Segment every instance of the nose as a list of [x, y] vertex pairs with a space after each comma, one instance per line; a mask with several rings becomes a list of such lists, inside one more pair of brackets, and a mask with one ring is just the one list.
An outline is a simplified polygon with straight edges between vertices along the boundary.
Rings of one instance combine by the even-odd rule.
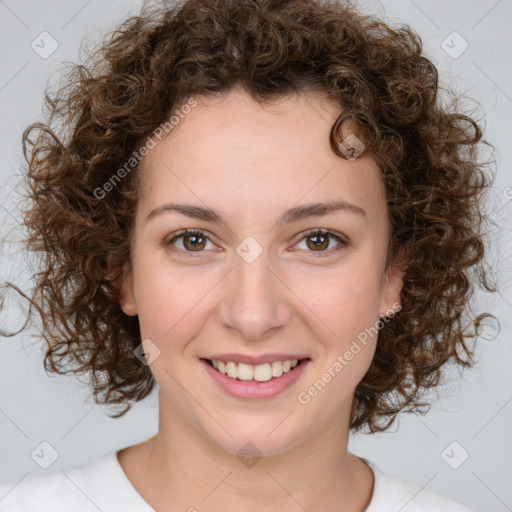
[[286, 285], [276, 271], [271, 268], [265, 250], [255, 261], [248, 263], [243, 258], [236, 256], [232, 270], [226, 276], [225, 286], [222, 291], [223, 296], [218, 308], [218, 318], [223, 327], [237, 332], [244, 339], [251, 341], [263, 340], [287, 324], [291, 316], [290, 306], [286, 299]]

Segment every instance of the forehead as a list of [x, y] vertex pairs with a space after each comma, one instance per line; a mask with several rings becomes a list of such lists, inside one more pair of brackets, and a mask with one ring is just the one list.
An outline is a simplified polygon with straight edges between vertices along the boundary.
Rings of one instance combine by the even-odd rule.
[[384, 190], [379, 168], [373, 160], [363, 155], [353, 162], [338, 157], [329, 146], [329, 132], [341, 109], [338, 105], [316, 94], [291, 95], [262, 106], [243, 91], [236, 90], [221, 98], [196, 98], [197, 102], [166, 137], [144, 158], [141, 168], [141, 207], [147, 211], [167, 201], [180, 200], [223, 207], [244, 205], [248, 216], [254, 213], [253, 208], [266, 206], [267, 210], [276, 214], [296, 204], [330, 200], [344, 200], [360, 206], [373, 215], [382, 214]]

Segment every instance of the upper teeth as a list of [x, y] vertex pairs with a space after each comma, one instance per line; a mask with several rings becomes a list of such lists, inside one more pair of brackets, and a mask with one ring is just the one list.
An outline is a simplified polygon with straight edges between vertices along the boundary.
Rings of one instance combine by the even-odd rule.
[[257, 365], [255, 366], [247, 364], [228, 361], [227, 362], [216, 360], [212, 360], [213, 367], [221, 373], [235, 379], [246, 380], [244, 381], [254, 380], [262, 382], [270, 380], [273, 377], [278, 377], [294, 368], [298, 364], [298, 360], [279, 361]]

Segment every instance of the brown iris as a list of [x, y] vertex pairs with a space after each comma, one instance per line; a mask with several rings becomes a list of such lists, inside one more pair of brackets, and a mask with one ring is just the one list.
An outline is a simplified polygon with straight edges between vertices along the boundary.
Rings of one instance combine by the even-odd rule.
[[[318, 234], [316, 235], [311, 235], [307, 237], [307, 244], [309, 248], [320, 249], [326, 249], [329, 245], [329, 235]], [[312, 246], [308, 241], [312, 239], [316, 239], [314, 240], [323, 239], [323, 242], [318, 243], [314, 241]]]
[[[184, 247], [188, 250], [196, 251], [197, 250], [201, 251], [200, 250], [204, 249], [204, 245], [206, 241], [206, 237], [205, 237], [201, 235], [192, 233], [193, 234], [186, 234], [182, 235]], [[186, 240], [193, 240], [190, 246], [190, 247], [187, 245]], [[198, 240], [202, 240], [202, 242], [198, 242]]]

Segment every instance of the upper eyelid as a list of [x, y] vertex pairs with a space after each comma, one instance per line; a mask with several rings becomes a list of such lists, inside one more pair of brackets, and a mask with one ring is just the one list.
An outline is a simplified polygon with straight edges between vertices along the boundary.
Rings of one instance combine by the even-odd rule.
[[187, 229], [180, 230], [166, 237], [167, 243], [169, 243], [175, 240], [183, 237], [187, 235], [191, 235], [198, 234], [203, 236], [209, 240], [213, 242], [215, 238], [211, 233], [202, 229], [195, 229], [185, 228]]
[[341, 233], [336, 232], [338, 231], [328, 229], [326, 228], [313, 228], [302, 232], [297, 235], [298, 236], [304, 237], [314, 235], [312, 234], [320, 233], [325, 235], [334, 237], [338, 237], [342, 240], [347, 242], [348, 244], [348, 240], [346, 236]]

